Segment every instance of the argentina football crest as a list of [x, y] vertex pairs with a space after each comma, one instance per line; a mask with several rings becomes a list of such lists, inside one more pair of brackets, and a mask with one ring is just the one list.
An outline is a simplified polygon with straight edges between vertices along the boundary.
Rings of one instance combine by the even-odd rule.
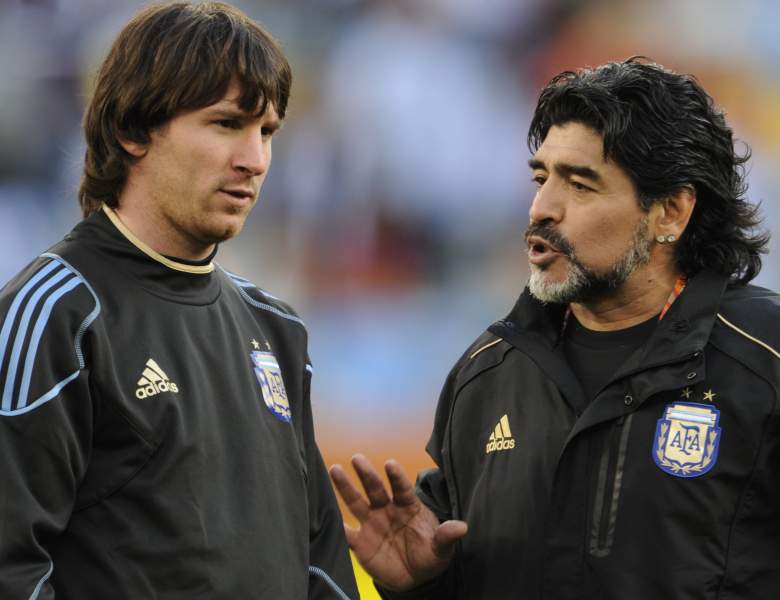
[[287, 396], [282, 377], [280, 366], [272, 352], [255, 351], [250, 353], [254, 367], [255, 373], [259, 382], [265, 404], [276, 418], [285, 422], [291, 422], [291, 413]]
[[652, 449], [653, 459], [660, 469], [673, 476], [685, 478], [697, 477], [708, 472], [716, 464], [721, 436], [721, 430], [719, 426], [720, 412], [711, 405], [683, 402], [677, 402], [666, 407], [662, 418], [658, 420]]

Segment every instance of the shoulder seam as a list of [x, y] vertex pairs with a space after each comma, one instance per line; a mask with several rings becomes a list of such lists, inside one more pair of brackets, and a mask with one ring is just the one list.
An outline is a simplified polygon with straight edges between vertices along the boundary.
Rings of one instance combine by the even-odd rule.
[[241, 288], [254, 288], [261, 292], [265, 297], [282, 302], [282, 300], [268, 292], [268, 291], [261, 288], [249, 280], [229, 271], [220, 265], [220, 269], [231, 278], [236, 285]]
[[766, 343], [752, 336], [735, 325], [726, 319], [722, 314], [718, 313], [717, 317], [727, 326], [756, 344], [773, 354], [776, 358], [780, 359], [780, 353], [775, 349]]
[[469, 360], [473, 359], [479, 354], [485, 350], [497, 344], [504, 340], [501, 338], [499, 338], [482, 346], [471, 354], [469, 356]]
[[57, 261], [64, 265], [80, 278], [93, 297], [95, 304], [93, 310], [85, 319], [80, 326], [76, 336], [74, 340], [77, 357], [79, 361], [80, 370], [85, 367], [85, 363], [81, 346], [81, 340], [85, 332], [98, 316], [102, 309], [100, 301], [92, 286], [83, 275], [66, 260], [56, 254], [47, 252], [41, 255]]
[[302, 319], [294, 315], [288, 313], [274, 306], [255, 300], [246, 292], [246, 288], [252, 288], [257, 290], [265, 296], [277, 300], [279, 300], [258, 287], [248, 280], [231, 273], [219, 265], [220, 269], [226, 274], [228, 278], [234, 285], [241, 296], [247, 303], [256, 308], [270, 312], [285, 319], [298, 323], [305, 328], [307, 327]]

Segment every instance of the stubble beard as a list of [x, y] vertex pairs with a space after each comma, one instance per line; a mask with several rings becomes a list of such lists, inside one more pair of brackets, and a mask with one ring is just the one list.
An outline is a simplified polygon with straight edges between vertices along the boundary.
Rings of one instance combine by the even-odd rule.
[[556, 233], [546, 232], [544, 227], [537, 228], [537, 232], [548, 240], [552, 237], [556, 239], [558, 247], [567, 258], [567, 272], [563, 281], [549, 281], [545, 274], [545, 269], [532, 265], [528, 286], [531, 296], [544, 303], [565, 304], [589, 302], [612, 294], [639, 268], [647, 264], [650, 259], [651, 242], [648, 238], [648, 220], [644, 216], [635, 228], [630, 246], [626, 252], [615, 261], [606, 273], [597, 273], [583, 264], [577, 259], [573, 247]]
[[206, 207], [201, 215], [197, 215], [196, 220], [192, 227], [193, 233], [202, 244], [220, 244], [239, 235], [243, 229], [247, 219], [257, 201], [258, 193], [250, 206], [246, 208], [235, 206], [229, 206], [222, 209], [214, 209], [210, 206]]

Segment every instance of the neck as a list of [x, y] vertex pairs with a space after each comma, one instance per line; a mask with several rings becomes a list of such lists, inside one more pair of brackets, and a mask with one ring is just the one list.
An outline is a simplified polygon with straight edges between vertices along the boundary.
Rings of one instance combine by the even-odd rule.
[[648, 265], [634, 272], [623, 285], [611, 294], [584, 303], [573, 303], [569, 306], [579, 322], [589, 330], [608, 331], [624, 329], [648, 320], [662, 311], [680, 274], [671, 264], [664, 267]]
[[182, 259], [189, 261], [200, 261], [206, 259], [214, 253], [216, 245], [202, 243], [187, 235], [179, 229], [155, 208], [153, 195], [137, 189], [128, 183], [120, 198], [119, 205], [115, 210], [116, 214], [131, 233], [156, 252], [164, 256]]

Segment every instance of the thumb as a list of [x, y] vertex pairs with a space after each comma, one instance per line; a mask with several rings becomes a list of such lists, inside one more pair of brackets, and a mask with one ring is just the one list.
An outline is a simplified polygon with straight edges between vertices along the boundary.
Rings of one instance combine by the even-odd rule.
[[449, 520], [440, 524], [434, 532], [432, 548], [434, 554], [440, 559], [449, 560], [452, 556], [454, 552], [456, 542], [466, 535], [468, 528], [466, 522], [458, 520]]

